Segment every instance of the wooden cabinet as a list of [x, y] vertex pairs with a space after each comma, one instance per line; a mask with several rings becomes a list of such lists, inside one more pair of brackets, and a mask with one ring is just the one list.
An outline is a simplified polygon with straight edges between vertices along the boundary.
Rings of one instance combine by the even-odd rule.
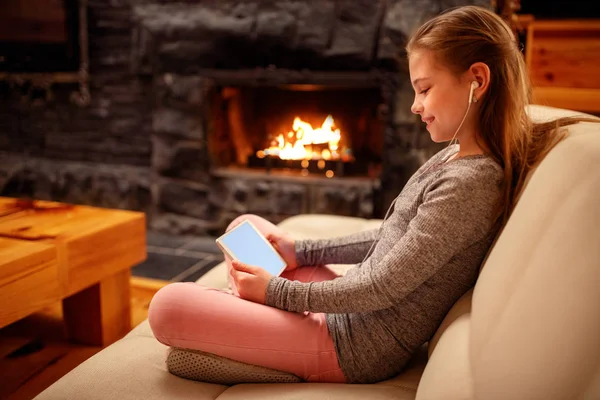
[[534, 89], [533, 94], [533, 103], [588, 112], [600, 113], [600, 19], [572, 20], [539, 20], [531, 19], [524, 24], [526, 31], [526, 49], [525, 58]]

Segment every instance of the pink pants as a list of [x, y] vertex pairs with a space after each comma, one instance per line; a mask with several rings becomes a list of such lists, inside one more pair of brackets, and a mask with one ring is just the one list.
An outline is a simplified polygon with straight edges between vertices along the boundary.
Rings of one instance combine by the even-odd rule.
[[[159, 290], [152, 299], [149, 309], [149, 323], [154, 334], [161, 343], [169, 346], [200, 350], [242, 362], [292, 373], [309, 382], [345, 382], [345, 378], [339, 365], [333, 343], [325, 321], [325, 313], [298, 313], [286, 311], [248, 301], [223, 291], [212, 289], [193, 283], [173, 283]], [[337, 275], [325, 266], [299, 268], [282, 274], [285, 278], [304, 282], [334, 279]], [[250, 219], [264, 235], [280, 228], [255, 215], [244, 215], [233, 221], [228, 228], [235, 226], [245, 218]], [[231, 264], [226, 260], [230, 269]]]

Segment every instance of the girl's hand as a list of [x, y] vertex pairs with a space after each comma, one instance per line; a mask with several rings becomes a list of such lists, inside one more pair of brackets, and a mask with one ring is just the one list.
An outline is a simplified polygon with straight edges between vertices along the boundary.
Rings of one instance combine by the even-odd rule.
[[287, 264], [286, 271], [290, 271], [295, 269], [298, 267], [297, 262], [295, 248], [295, 240], [291, 236], [286, 233], [272, 233], [265, 236], [271, 243], [282, 257]]
[[261, 304], [265, 304], [267, 287], [272, 275], [260, 267], [248, 265], [236, 260], [232, 260], [232, 267], [231, 274], [235, 285], [240, 296], [238, 297]]

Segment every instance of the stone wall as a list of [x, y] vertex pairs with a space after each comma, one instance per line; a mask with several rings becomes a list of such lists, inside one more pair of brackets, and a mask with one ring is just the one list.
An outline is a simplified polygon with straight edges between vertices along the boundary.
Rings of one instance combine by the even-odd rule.
[[267, 177], [256, 178], [211, 175], [206, 143], [206, 127], [199, 111], [205, 105], [203, 68], [237, 69], [253, 67], [366, 71], [375, 68], [391, 69], [397, 43], [402, 44], [411, 30], [427, 18], [450, 6], [467, 3], [487, 4], [487, 1], [433, 0], [419, 2], [404, 0], [372, 1], [315, 0], [310, 2], [286, 0], [238, 1], [190, 0], [176, 3], [148, 0], [88, 0], [91, 86], [91, 105], [83, 109], [69, 102], [66, 87], [54, 86], [48, 99], [25, 100], [20, 91], [0, 83], [0, 195], [23, 196], [146, 211], [152, 228], [181, 233], [218, 233], [232, 217], [243, 212], [260, 213], [275, 221], [301, 212], [322, 212], [361, 216], [378, 216], [377, 204], [388, 204], [411, 174], [436, 150], [409, 110], [413, 94], [405, 72], [401, 72], [393, 93], [387, 94], [391, 109], [385, 146], [395, 150], [388, 152], [384, 161], [386, 172], [377, 184], [325, 185], [312, 181], [277, 182]]
[[152, 127], [152, 108], [151, 80], [131, 72], [132, 3], [139, 4], [144, 1], [88, 0], [91, 105], [83, 109], [69, 101], [71, 87], [64, 85], [54, 85], [49, 92], [29, 97], [26, 89], [12, 87], [0, 81], [0, 194], [6, 196], [29, 196], [102, 206], [144, 210], [151, 209], [149, 170], [152, 151], [151, 135]]

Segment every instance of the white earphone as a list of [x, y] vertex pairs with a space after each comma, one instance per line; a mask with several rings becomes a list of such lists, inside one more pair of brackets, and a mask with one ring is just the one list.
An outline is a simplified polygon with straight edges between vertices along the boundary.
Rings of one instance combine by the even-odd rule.
[[477, 98], [473, 96], [474, 90], [474, 89], [479, 88], [480, 84], [476, 81], [472, 81], [471, 84], [470, 92], [469, 97], [469, 103], [473, 103], [477, 102]]

